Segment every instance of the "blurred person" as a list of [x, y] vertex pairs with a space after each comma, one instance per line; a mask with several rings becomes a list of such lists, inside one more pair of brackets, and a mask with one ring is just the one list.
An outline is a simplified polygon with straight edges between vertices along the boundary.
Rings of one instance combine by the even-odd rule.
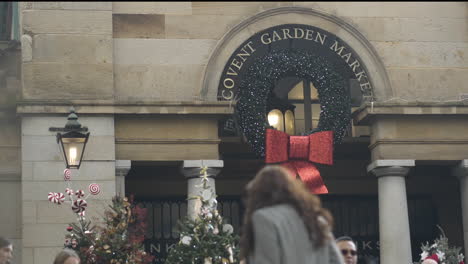
[[53, 264], [80, 264], [80, 260], [79, 256], [76, 252], [71, 249], [67, 248], [66, 248], [57, 254], [54, 260]]
[[357, 253], [357, 249], [356, 245], [350, 236], [342, 236], [336, 239], [336, 241], [337, 245], [341, 252], [345, 261], [345, 264], [357, 264], [358, 258]]
[[0, 264], [10, 264], [13, 257], [13, 247], [12, 242], [2, 237], [0, 237]]
[[309, 192], [301, 181], [297, 180], [287, 169], [276, 165], [269, 165], [260, 170], [253, 180], [246, 186], [245, 195], [246, 210], [244, 218], [243, 230], [240, 243], [240, 258], [247, 264], [338, 264], [344, 263], [331, 231], [333, 220], [328, 210], [322, 208], [320, 200], [317, 196]]

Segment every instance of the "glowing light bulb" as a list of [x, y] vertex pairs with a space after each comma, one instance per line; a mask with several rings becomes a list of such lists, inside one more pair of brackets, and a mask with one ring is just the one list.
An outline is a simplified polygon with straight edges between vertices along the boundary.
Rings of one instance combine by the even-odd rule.
[[275, 127], [278, 123], [279, 119], [278, 115], [271, 114], [273, 115], [268, 115], [268, 121], [271, 126]]
[[74, 164], [76, 163], [77, 153], [77, 148], [75, 147], [70, 147], [69, 152], [69, 162], [70, 160], [69, 164]]

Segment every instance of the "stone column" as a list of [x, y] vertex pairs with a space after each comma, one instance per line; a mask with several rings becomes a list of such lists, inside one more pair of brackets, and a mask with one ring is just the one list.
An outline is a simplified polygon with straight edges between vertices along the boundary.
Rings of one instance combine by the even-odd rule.
[[376, 160], [368, 166], [367, 170], [378, 177], [379, 220], [380, 252], [380, 264], [394, 264], [397, 258], [399, 263], [412, 263], [412, 259], [410, 233], [409, 225], [408, 210], [405, 179], [410, 168], [415, 166], [415, 160]]
[[217, 195], [216, 194], [215, 183], [215, 178], [221, 170], [223, 166], [223, 160], [185, 160], [183, 163], [182, 171], [188, 182], [187, 197], [189, 198], [187, 208], [187, 216], [192, 219], [194, 219], [200, 210], [201, 205], [201, 201], [198, 199], [189, 199], [192, 197], [197, 196], [201, 196], [203, 191], [204, 191], [202, 186], [200, 186], [202, 182], [200, 176], [201, 176], [200, 172], [203, 167], [207, 166], [208, 180], [209, 178], [208, 185], [209, 189], [207, 190], [212, 192], [213, 196]]
[[115, 165], [116, 185], [115, 183], [116, 189], [116, 195], [121, 197], [125, 197], [125, 178], [131, 168], [131, 161], [129, 160], [117, 160], [115, 161]]
[[464, 247], [464, 255], [468, 254], [468, 159], [464, 159], [453, 170], [453, 174], [459, 179], [460, 183], [460, 192], [461, 198], [462, 216], [463, 229]]

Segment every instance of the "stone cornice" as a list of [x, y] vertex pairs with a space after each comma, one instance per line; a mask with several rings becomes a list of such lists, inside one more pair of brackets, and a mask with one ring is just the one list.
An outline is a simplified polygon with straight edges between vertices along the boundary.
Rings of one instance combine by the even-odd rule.
[[222, 141], [219, 139], [187, 139], [183, 138], [179, 139], [149, 139], [129, 138], [117, 138], [116, 140], [116, 144], [218, 144]]
[[233, 103], [224, 101], [216, 101], [212, 102], [202, 101], [178, 102], [117, 102], [106, 100], [96, 100], [88, 101], [72, 100], [70, 101], [24, 101], [18, 102], [16, 110], [18, 115], [35, 114], [63, 114], [69, 112], [69, 107], [73, 105], [78, 113], [83, 114], [111, 114], [115, 115], [126, 114], [140, 114], [144, 115], [153, 114], [173, 114], [177, 115], [186, 114], [213, 115], [231, 115], [234, 111], [234, 107]]
[[425, 103], [418, 102], [402, 104], [390, 103], [367, 103], [363, 105], [358, 109], [353, 112], [353, 120], [355, 125], [369, 125], [375, 118], [385, 116], [392, 116], [411, 115], [416, 116], [457, 115], [468, 115], [468, 101], [459, 101], [461, 102], [441, 103], [435, 103], [431, 102]]

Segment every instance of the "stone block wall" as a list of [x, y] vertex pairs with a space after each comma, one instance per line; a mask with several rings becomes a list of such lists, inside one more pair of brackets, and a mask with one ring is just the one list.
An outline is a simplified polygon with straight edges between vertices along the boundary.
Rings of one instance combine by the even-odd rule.
[[101, 193], [96, 196], [87, 197], [88, 206], [86, 213], [86, 217], [98, 223], [102, 221], [103, 212], [116, 192], [115, 181], [115, 143], [113, 117], [91, 117], [79, 116], [79, 120], [82, 125], [88, 127], [91, 133], [85, 152], [80, 170], [72, 170], [72, 180], [69, 184], [63, 180], [63, 172], [65, 168], [65, 164], [61, 156], [54, 132], [48, 132], [49, 127], [62, 127], [66, 121], [66, 116], [42, 116], [24, 116], [21, 123], [22, 133], [22, 158], [21, 197], [22, 219], [21, 224], [22, 242], [22, 255], [23, 263], [45, 264], [53, 262], [53, 257], [62, 248], [64, 241], [65, 229], [68, 224], [76, 221], [76, 216], [72, 211], [69, 202], [58, 206], [48, 201], [47, 196], [49, 192], [65, 192], [65, 188], [82, 189], [89, 195], [88, 186], [92, 183], [98, 183], [101, 188]]
[[164, 2], [157, 3], [136, 2], [113, 2], [113, 26], [116, 94], [120, 100], [189, 100], [199, 97], [199, 88], [205, 65], [218, 41], [232, 28], [247, 18], [267, 9], [285, 6], [297, 6], [310, 8], [337, 16], [354, 26], [358, 30], [369, 40], [383, 61], [393, 88], [393, 95], [385, 99], [399, 98], [403, 101], [438, 101], [459, 100], [461, 95], [468, 93], [463, 83], [468, 72], [466, 55], [468, 51], [467, 3], [457, 2], [417, 3], [394, 2], [388, 3], [344, 2], [181, 2], [174, 3]]
[[22, 79], [23, 83], [22, 98], [28, 100], [45, 100], [98, 99], [113, 99], [114, 92], [113, 77], [112, 34], [112, 3], [88, 2], [27, 2], [22, 5], [21, 13], [22, 19], [22, 31], [24, 35], [30, 36], [32, 42], [30, 47], [23, 47], [23, 72]]

